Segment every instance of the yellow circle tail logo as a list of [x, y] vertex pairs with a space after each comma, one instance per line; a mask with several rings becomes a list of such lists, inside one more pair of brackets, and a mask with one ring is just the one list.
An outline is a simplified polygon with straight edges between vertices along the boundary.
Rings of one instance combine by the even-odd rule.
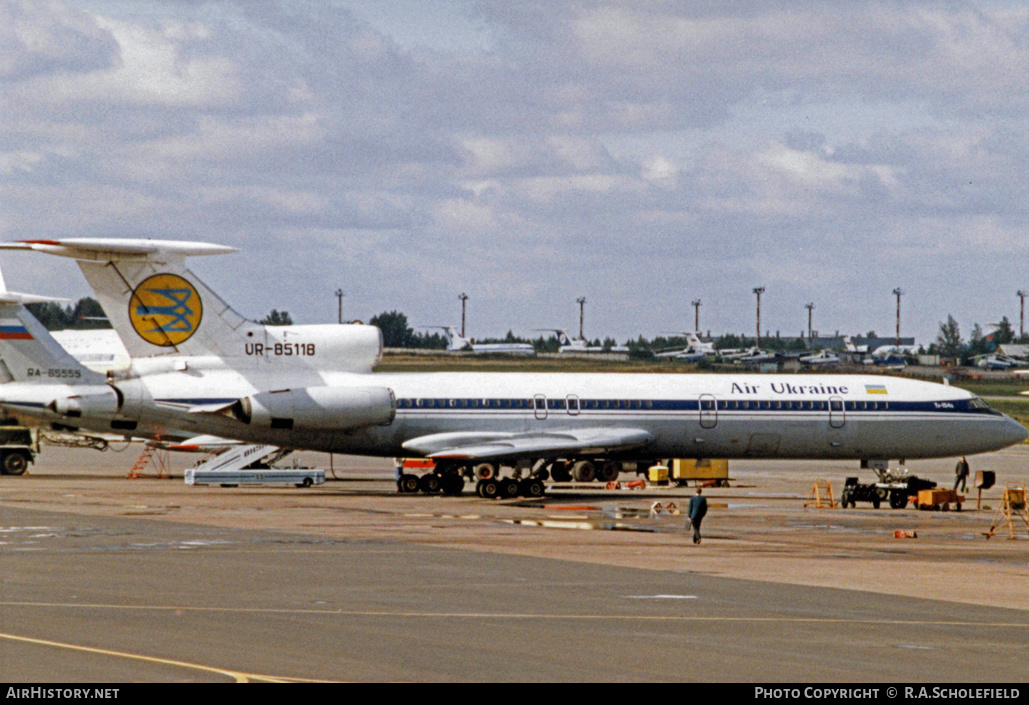
[[129, 318], [134, 329], [145, 341], [158, 346], [173, 346], [185, 342], [195, 333], [201, 322], [203, 310], [201, 299], [196, 289], [185, 278], [172, 274], [157, 274], [146, 279], [134, 290], [129, 303]]

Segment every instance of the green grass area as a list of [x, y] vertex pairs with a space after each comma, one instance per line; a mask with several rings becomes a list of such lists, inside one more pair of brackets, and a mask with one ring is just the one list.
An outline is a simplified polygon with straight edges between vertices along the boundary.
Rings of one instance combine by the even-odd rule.
[[547, 372], [640, 373], [691, 373], [697, 371], [696, 366], [667, 360], [623, 360], [607, 358], [561, 357], [518, 357], [507, 355], [458, 355], [442, 354], [415, 355], [393, 354], [386, 355], [375, 371], [388, 372], [419, 372], [442, 371], [481, 372]]
[[960, 380], [952, 382], [952, 386], [967, 390], [981, 397], [1018, 397], [1023, 391], [1029, 391], [1029, 383], [1010, 379], [1001, 379], [999, 380]]
[[1024, 426], [1029, 427], [1029, 397], [1015, 397], [1013, 398], [989, 398], [986, 400], [989, 405], [996, 410], [1006, 414]]

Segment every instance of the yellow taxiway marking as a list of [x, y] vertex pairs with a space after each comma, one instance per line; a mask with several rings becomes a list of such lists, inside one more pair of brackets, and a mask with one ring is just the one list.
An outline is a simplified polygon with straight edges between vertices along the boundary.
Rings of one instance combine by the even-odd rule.
[[140, 661], [155, 664], [202, 671], [222, 675], [227, 677], [238, 683], [253, 682], [296, 682], [300, 679], [282, 678], [247, 673], [176, 660], [93, 647], [22, 636], [0, 632], [0, 639], [93, 654]]

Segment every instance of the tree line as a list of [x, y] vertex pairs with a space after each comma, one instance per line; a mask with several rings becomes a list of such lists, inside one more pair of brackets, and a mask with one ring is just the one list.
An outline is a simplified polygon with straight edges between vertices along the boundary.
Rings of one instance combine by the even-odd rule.
[[42, 323], [47, 330], [61, 330], [72, 329], [76, 330], [103, 329], [112, 328], [100, 304], [94, 299], [90, 297], [79, 299], [74, 305], [62, 306], [58, 303], [52, 302], [29, 304], [26, 307], [34, 317]]
[[[379, 327], [382, 332], [384, 345], [388, 348], [427, 349], [445, 350], [448, 345], [446, 336], [437, 332], [418, 332], [411, 327], [405, 314], [395, 310], [376, 315], [369, 319], [370, 324]], [[629, 356], [635, 358], [648, 358], [663, 350], [674, 349], [685, 349], [689, 341], [683, 336], [659, 336], [650, 340], [641, 335], [636, 340], [629, 340], [624, 344], [629, 350]], [[517, 336], [510, 329], [503, 338], [477, 338], [476, 343], [530, 343], [538, 353], [552, 353], [559, 351], [559, 342], [556, 336], [548, 334], [532, 338]], [[724, 335], [714, 341], [715, 349], [744, 348], [754, 346], [753, 339], [732, 335]], [[771, 349], [794, 350], [803, 350], [807, 347], [802, 339], [762, 339], [762, 345]], [[619, 345], [612, 336], [587, 340], [588, 346], [606, 349]]]
[[962, 338], [959, 325], [952, 315], [948, 315], [947, 321], [941, 323], [937, 339], [928, 349], [929, 353], [966, 363], [977, 357], [988, 355], [997, 351], [1000, 345], [1011, 344], [1029, 344], [1029, 335], [1017, 335], [1006, 316], [1001, 319], [995, 330], [986, 335], [978, 323], [974, 324], [968, 342]]
[[[995, 352], [1000, 345], [1011, 343], [1029, 344], [1029, 335], [1018, 336], [1005, 315], [992, 333], [985, 334], [978, 323], [974, 324], [968, 341], [963, 339], [958, 322], [949, 314], [946, 322], [941, 322], [937, 338], [924, 352], [963, 362]], [[26, 308], [49, 330], [79, 330], [112, 328], [98, 300], [85, 296], [72, 305], [63, 306], [54, 302], [30, 304]], [[411, 327], [405, 314], [395, 310], [374, 315], [368, 322], [381, 329], [385, 347], [414, 349], [445, 350], [449, 344], [444, 334], [437, 332], [418, 332]], [[685, 337], [670, 335], [648, 339], [642, 336], [626, 342], [630, 357], [648, 358], [663, 350], [684, 348], [688, 343]], [[517, 336], [509, 330], [503, 338], [483, 338], [476, 341], [482, 343], [529, 343], [540, 353], [557, 352], [560, 346], [555, 335], [528, 338]], [[762, 347], [789, 351], [807, 349], [803, 338], [761, 338]], [[755, 345], [755, 339], [729, 334], [718, 337], [713, 344], [716, 349], [748, 348]], [[292, 325], [293, 321], [288, 311], [273, 310], [258, 322], [264, 325]], [[612, 337], [588, 342], [592, 347], [611, 348], [618, 344]]]

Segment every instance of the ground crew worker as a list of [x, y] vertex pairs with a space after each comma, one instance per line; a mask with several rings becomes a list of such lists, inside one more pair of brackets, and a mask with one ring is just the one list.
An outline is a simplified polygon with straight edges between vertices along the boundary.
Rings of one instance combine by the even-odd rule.
[[955, 476], [954, 491], [957, 491], [960, 484], [962, 493], [966, 491], [966, 481], [969, 474], [969, 465], [965, 457], [962, 457], [958, 462], [955, 469]]
[[687, 527], [692, 525], [693, 533], [693, 543], [698, 544], [701, 542], [701, 537], [700, 530], [702, 519], [706, 515], [707, 507], [707, 502], [706, 498], [702, 496], [702, 491], [699, 486], [696, 491], [696, 495], [690, 499], [688, 506], [687, 512], [689, 519]]

